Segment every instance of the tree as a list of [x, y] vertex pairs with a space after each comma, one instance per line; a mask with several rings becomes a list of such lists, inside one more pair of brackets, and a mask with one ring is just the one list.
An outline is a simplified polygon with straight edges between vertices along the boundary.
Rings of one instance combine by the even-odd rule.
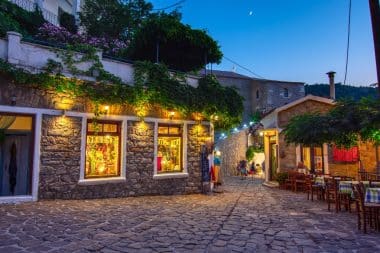
[[348, 148], [357, 145], [358, 140], [367, 141], [372, 141], [376, 144], [380, 144], [380, 101], [372, 98], [364, 98], [359, 101], [349, 100], [339, 101], [334, 108], [324, 115], [318, 113], [299, 115], [292, 118], [284, 130], [285, 139], [288, 143], [303, 144], [308, 146], [315, 145], [320, 145], [324, 143], [333, 143], [339, 146]]
[[86, 0], [83, 8], [80, 14], [80, 20], [81, 24], [85, 29], [88, 35], [98, 37], [109, 37], [115, 39], [130, 39], [137, 28], [141, 23], [149, 14], [153, 7], [151, 3], [148, 3], [143, 0], [90, 0]]
[[180, 14], [176, 11], [169, 14], [165, 13], [159, 13], [153, 14], [143, 22], [141, 27], [135, 34], [132, 40], [128, 55], [133, 60], [147, 60], [152, 62], [156, 62], [156, 57], [162, 63], [166, 64], [170, 68], [187, 72], [188, 71], [198, 70], [204, 67], [205, 63], [220, 63], [223, 55], [217, 42], [210, 37], [204, 30], [193, 29], [188, 25], [182, 24]]

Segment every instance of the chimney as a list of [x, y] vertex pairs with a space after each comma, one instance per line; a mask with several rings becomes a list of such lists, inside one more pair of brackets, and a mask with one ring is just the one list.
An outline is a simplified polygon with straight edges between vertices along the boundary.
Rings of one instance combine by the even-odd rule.
[[336, 73], [337, 72], [331, 71], [327, 73], [325, 74], [327, 74], [329, 78], [330, 90], [330, 98], [334, 100], [336, 99], [335, 92], [335, 86], [334, 77]]

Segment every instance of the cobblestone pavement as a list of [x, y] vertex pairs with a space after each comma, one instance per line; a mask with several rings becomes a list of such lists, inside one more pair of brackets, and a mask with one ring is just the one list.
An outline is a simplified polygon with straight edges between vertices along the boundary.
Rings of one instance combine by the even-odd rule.
[[45, 201], [13, 205], [0, 205], [0, 253], [17, 252], [102, 252], [106, 253], [117, 252], [324, 252], [380, 252], [380, 234], [372, 232], [366, 236], [356, 230], [356, 214], [328, 212], [326, 204], [318, 201], [307, 201], [305, 194], [285, 191], [263, 187], [259, 180], [242, 180], [233, 177], [226, 184], [224, 193], [207, 196], [203, 195], [163, 196], [81, 201]]

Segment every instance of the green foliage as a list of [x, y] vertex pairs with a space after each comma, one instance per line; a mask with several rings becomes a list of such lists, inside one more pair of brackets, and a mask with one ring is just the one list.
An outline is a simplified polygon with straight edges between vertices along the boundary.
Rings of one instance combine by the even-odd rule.
[[275, 176], [277, 182], [281, 185], [283, 185], [288, 178], [289, 177], [289, 173], [287, 172], [278, 172]]
[[334, 108], [324, 115], [316, 113], [310, 114], [299, 115], [292, 118], [284, 130], [285, 135], [285, 139], [288, 143], [292, 143], [308, 145], [320, 145], [324, 143], [334, 143], [338, 146], [348, 148], [356, 145], [359, 139], [364, 141], [368, 140], [380, 145], [380, 101], [370, 98], [362, 98], [360, 101], [348, 100], [339, 101]]
[[[379, 97], [378, 90], [377, 88], [369, 87], [363, 87], [365, 86], [360, 87], [347, 85], [342, 85], [341, 83], [337, 83], [336, 85], [335, 83], [336, 94], [336, 98], [339, 99], [352, 99], [356, 101], [357, 101], [364, 97], [370, 97], [377, 98]], [[314, 84], [312, 85], [305, 85], [305, 94], [307, 95], [311, 94], [313, 95], [325, 97], [329, 97], [330, 91], [330, 89], [329, 84]]]
[[143, 19], [147, 17], [152, 9], [153, 5], [142, 0], [131, 0], [127, 1], [111, 0], [86, 0], [83, 8], [80, 14], [80, 18], [81, 24], [85, 29], [88, 35], [98, 37], [106, 37], [116, 39], [129, 39], [140, 25]]
[[[242, 97], [233, 88], [223, 87], [219, 84], [214, 76], [207, 76], [199, 80], [199, 86], [195, 88], [187, 84], [183, 75], [174, 74], [169, 72], [166, 66], [147, 62], [135, 62], [135, 86], [122, 83], [121, 79], [104, 70], [94, 48], [87, 45], [68, 46], [68, 50], [56, 51], [63, 63], [49, 60], [44, 72], [33, 74], [15, 67], [0, 59], [0, 72], [12, 79], [18, 84], [54, 90], [61, 93], [71, 94], [73, 96], [86, 96], [96, 105], [100, 103], [115, 104], [129, 104], [136, 108], [143, 107], [149, 107], [157, 105], [163, 108], [179, 110], [184, 116], [194, 112], [200, 112], [209, 119], [214, 115], [218, 115], [219, 120], [215, 124], [215, 129], [222, 128], [227, 129], [240, 123], [243, 107]], [[85, 81], [76, 79], [76, 76], [93, 76], [96, 71], [96, 82]], [[77, 65], [84, 62], [89, 62], [93, 65], [86, 71], [78, 70]], [[74, 78], [65, 78], [61, 73], [64, 66], [73, 74]], [[83, 54], [80, 58], [75, 57], [75, 51], [79, 51]]]
[[17, 22], [8, 15], [2, 12], [0, 12], [0, 37], [2, 37], [6, 36], [6, 32], [9, 31], [14, 31], [25, 34], [25, 30], [24, 32], [20, 27], [19, 23]]
[[251, 161], [254, 157], [256, 153], [260, 153], [264, 152], [264, 150], [262, 146], [257, 146], [251, 145], [253, 146], [249, 146], [246, 152], [246, 157], [247, 161]]
[[135, 34], [128, 50], [128, 56], [133, 60], [145, 60], [155, 62], [156, 58], [157, 44], [159, 47], [159, 61], [170, 68], [186, 72], [201, 69], [206, 63], [220, 63], [223, 55], [217, 42], [210, 37], [204, 30], [193, 29], [188, 25], [181, 23], [180, 16], [177, 12], [168, 14], [162, 13], [152, 14], [149, 18], [145, 20]]
[[[22, 33], [26, 36], [26, 34], [33, 35], [38, 32], [38, 29], [45, 21], [43, 17], [42, 12], [38, 9], [32, 12], [29, 12], [6, 0], [0, 0], [0, 14], [2, 14], [0, 21], [0, 23], [6, 22], [1, 18], [5, 18], [7, 20], [6, 23], [10, 24], [10, 28], [15, 28], [15, 29], [19, 28], [19, 30], [15, 30]], [[0, 33], [7, 32], [2, 30]], [[18, 26], [16, 24], [17, 22]]]
[[78, 27], [77, 27], [74, 15], [72, 15], [59, 9], [59, 25], [65, 28], [70, 32], [75, 34], [78, 30]]

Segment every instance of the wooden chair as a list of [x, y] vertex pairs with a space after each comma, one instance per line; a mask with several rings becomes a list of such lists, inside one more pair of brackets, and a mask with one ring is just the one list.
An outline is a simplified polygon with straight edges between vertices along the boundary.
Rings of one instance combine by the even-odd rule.
[[293, 190], [293, 187], [296, 173], [294, 170], [290, 170], [288, 173], [288, 178], [285, 180], [284, 185], [284, 189], [289, 190]]
[[295, 177], [293, 183], [293, 189], [296, 193], [299, 190], [304, 191], [305, 189], [305, 179], [306, 175], [302, 173], [299, 173], [295, 174]]
[[364, 188], [365, 190], [363, 183], [360, 182], [358, 185], [354, 185], [353, 188], [358, 216], [358, 228], [360, 231], [363, 227], [363, 232], [367, 234], [367, 225], [373, 226], [372, 220], [372, 211], [370, 206], [366, 206], [365, 204], [364, 197]]
[[319, 200], [324, 199], [324, 193], [323, 186], [321, 185], [317, 185], [314, 183], [313, 176], [309, 175], [305, 177], [305, 190], [307, 194], [307, 200], [310, 200], [309, 195], [311, 195], [311, 201], [313, 201], [314, 197], [314, 193], [316, 193], [317, 197]]
[[333, 178], [331, 178], [326, 179], [326, 192], [325, 190], [326, 199], [328, 206], [328, 210], [330, 211], [331, 204], [334, 204], [335, 206], [335, 210], [337, 213], [340, 209], [339, 199], [338, 192], [338, 181]]

